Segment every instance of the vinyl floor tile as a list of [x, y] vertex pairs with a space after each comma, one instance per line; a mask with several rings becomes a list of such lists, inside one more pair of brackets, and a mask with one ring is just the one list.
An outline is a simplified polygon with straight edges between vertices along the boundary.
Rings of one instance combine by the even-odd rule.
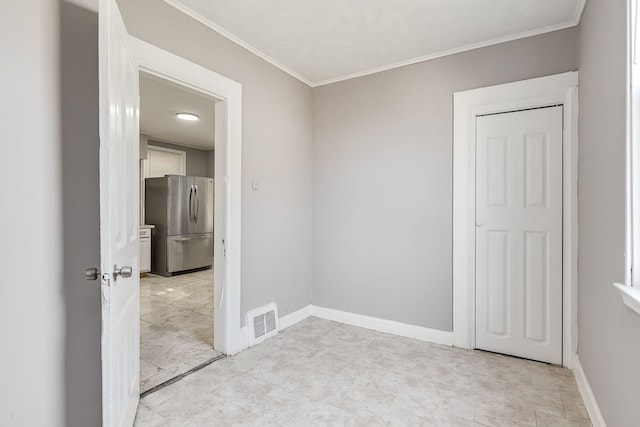
[[141, 333], [140, 352], [141, 363], [140, 384], [142, 393], [219, 355], [213, 348], [213, 308], [214, 304], [213, 293], [213, 273], [211, 269], [167, 277], [150, 274], [140, 279], [140, 292], [141, 316], [140, 329]]
[[[308, 318], [258, 345], [233, 356], [218, 361], [143, 399], [135, 425], [141, 427], [161, 425], [174, 426], [447, 426], [455, 427], [508, 426], [565, 426], [582, 427], [591, 425], [578, 392], [572, 372], [560, 367], [479, 351], [469, 351], [403, 338], [314, 318]], [[147, 324], [147, 333], [154, 329]]]

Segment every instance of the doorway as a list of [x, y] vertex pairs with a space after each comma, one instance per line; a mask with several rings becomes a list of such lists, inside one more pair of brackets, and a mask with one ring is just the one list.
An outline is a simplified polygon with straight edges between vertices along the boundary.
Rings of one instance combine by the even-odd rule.
[[224, 354], [234, 354], [246, 348], [246, 341], [241, 329], [240, 301], [241, 297], [241, 213], [242, 137], [242, 85], [210, 70], [136, 38], [129, 36], [129, 43], [138, 63], [139, 70], [144, 73], [216, 99], [215, 106], [215, 167], [214, 192], [217, 202], [214, 208], [214, 251], [217, 255], [214, 259], [213, 269], [214, 279], [214, 316], [216, 320], [214, 324], [214, 348]]
[[564, 367], [573, 368], [577, 345], [577, 195], [578, 121], [577, 101], [578, 97], [578, 71], [454, 93], [453, 198], [453, 345], [460, 348], [474, 349], [478, 347], [476, 339], [476, 303], [477, 297], [476, 242], [477, 234], [476, 213], [477, 163], [476, 150], [477, 132], [476, 121], [479, 116], [534, 109], [551, 106], [562, 106], [561, 186], [562, 208], [562, 249], [561, 262], [562, 288], [561, 309], [562, 325], [561, 338], [562, 355], [561, 362]]
[[140, 97], [140, 314], [140, 391], [142, 395], [149, 393], [168, 381], [220, 357], [222, 353], [214, 348], [214, 255], [213, 247], [215, 156], [215, 98], [142, 72], [139, 85]]
[[557, 105], [526, 110], [476, 116], [476, 302], [476, 348], [556, 364], [562, 364], [562, 131], [563, 106]]

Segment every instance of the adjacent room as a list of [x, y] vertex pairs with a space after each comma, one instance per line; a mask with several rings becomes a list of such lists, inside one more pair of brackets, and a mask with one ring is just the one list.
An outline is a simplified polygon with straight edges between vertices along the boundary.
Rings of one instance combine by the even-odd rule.
[[197, 92], [175, 85], [156, 77], [141, 73], [140, 80], [140, 327], [140, 392], [146, 393], [159, 385], [219, 356], [220, 352], [214, 350], [214, 280], [213, 276], [214, 168], [214, 100]]
[[414, 0], [322, 1], [84, 0], [4, 2], [0, 16], [4, 139], [2, 223], [7, 225], [0, 247], [7, 287], [0, 312], [5, 370], [0, 425], [27, 427], [261, 425], [296, 426], [584, 426], [637, 427], [640, 423], [640, 274], [640, 195], [635, 184], [640, 181], [640, 89], [638, 0]]

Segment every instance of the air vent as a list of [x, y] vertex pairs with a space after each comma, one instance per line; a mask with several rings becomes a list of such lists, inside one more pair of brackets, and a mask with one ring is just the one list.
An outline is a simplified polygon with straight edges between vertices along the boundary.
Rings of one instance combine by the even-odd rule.
[[246, 321], [249, 332], [249, 346], [253, 346], [278, 333], [277, 319], [278, 319], [276, 303], [271, 303], [248, 312]]

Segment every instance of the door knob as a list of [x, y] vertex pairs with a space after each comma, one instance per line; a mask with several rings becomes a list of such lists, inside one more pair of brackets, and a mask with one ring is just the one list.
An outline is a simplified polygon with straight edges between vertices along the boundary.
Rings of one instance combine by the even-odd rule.
[[89, 268], [85, 270], [85, 279], [88, 280], [97, 280], [99, 277], [100, 273], [98, 268]]
[[483, 222], [481, 221], [476, 221], [476, 227], [481, 227], [483, 226]]
[[132, 271], [133, 271], [131, 266], [124, 266], [120, 268], [116, 267], [118, 266], [114, 264], [113, 277], [115, 281], [120, 276], [123, 278], [128, 278], [132, 276]]

